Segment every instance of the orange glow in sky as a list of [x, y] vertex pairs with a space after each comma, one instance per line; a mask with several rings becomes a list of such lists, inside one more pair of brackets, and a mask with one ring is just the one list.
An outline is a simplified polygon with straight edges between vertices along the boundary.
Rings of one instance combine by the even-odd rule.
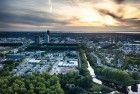
[[[119, 28], [116, 30], [124, 30], [129, 27], [129, 30], [136, 31], [134, 30], [139, 31], [140, 29], [140, 1], [126, 0], [122, 0], [122, 2], [115, 0], [31, 0], [33, 1], [27, 0], [22, 0], [25, 2], [23, 2], [16, 0], [10, 1], [12, 0], [6, 0], [6, 1], [0, 4], [0, 6], [4, 6], [1, 8], [7, 8], [0, 11], [0, 15], [1, 19], [0, 20], [0, 26], [1, 24], [0, 30], [10, 30], [15, 29], [19, 30], [21, 29], [30, 30], [39, 28], [38, 29], [38, 30], [48, 28], [52, 30], [67, 30], [67, 27], [71, 27], [73, 29], [72, 27], [82, 29], [80, 28], [86, 27], [88, 30], [92, 28], [91, 27], [104, 28], [115, 28]], [[87, 27], [90, 27], [89, 29]]]

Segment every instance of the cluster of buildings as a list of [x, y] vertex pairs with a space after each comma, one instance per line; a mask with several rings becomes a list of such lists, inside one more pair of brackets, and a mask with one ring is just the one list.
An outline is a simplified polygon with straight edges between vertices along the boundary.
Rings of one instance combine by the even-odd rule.
[[78, 69], [79, 60], [79, 56], [78, 58], [79, 53], [76, 51], [65, 51], [63, 52], [57, 52], [49, 54], [48, 55], [50, 59], [50, 61], [56, 60], [55, 61], [55, 62], [53, 66], [51, 72], [50, 70], [50, 74], [64, 74], [71, 70], [76, 71], [78, 71], [77, 67]]
[[[38, 44], [46, 43], [50, 43], [50, 32], [48, 29], [47, 34], [45, 34], [43, 38], [39, 35], [36, 35], [32, 36], [36, 39], [32, 40], [27, 40], [24, 38], [16, 37], [18, 38], [2, 38], [0, 39], [0, 43], [22, 43], [23, 45], [16, 47], [10, 47], [11, 49], [6, 51], [8, 52], [4, 54], [4, 57], [0, 57], [1, 58], [3, 58], [0, 60], [8, 61], [21, 62], [18, 66], [13, 69], [12, 73], [13, 73], [18, 76], [21, 75], [26, 75], [31, 74], [35, 72], [36, 73], [40, 73], [48, 71], [50, 71], [50, 74], [53, 74], [66, 73], [71, 70], [76, 70], [77, 72], [78, 68], [79, 60], [79, 53], [76, 51], [67, 51], [57, 52], [35, 51], [29, 52], [24, 50], [25, 49], [27, 48], [29, 44], [33, 43]], [[66, 41], [64, 43], [67, 41], [70, 41], [70, 43], [76, 42], [76, 40], [75, 39], [67, 38], [66, 37]], [[1, 64], [0, 66], [1, 70], [3, 68], [3, 64]], [[8, 45], [7, 47], [9, 47]], [[6, 48], [5, 46], [4, 48]], [[23, 50], [21, 50], [22, 48]], [[28, 43], [25, 43], [26, 42]]]
[[[36, 72], [41, 73], [46, 71], [50, 71], [50, 74], [54, 74], [65, 73], [70, 70], [77, 70], [77, 68], [79, 64], [79, 59], [78, 52], [74, 51], [53, 52], [41, 52], [43, 51], [26, 52], [24, 51], [28, 46], [29, 45], [33, 43], [38, 44], [43, 44], [43, 43], [47, 44], [52, 43], [57, 44], [61, 43], [63, 44], [68, 43], [66, 44], [80, 43], [85, 44], [87, 47], [92, 48], [101, 49], [107, 47], [112, 44], [116, 44], [121, 40], [122, 47], [114, 49], [115, 50], [111, 53], [107, 52], [101, 52], [104, 56], [108, 64], [113, 65], [112, 61], [115, 62], [117, 67], [122, 67], [124, 62], [124, 56], [131, 53], [138, 54], [140, 54], [140, 44], [138, 43], [131, 43], [133, 42], [126, 43], [125, 38], [112, 35], [108, 36], [95, 34], [93, 38], [93, 35], [91, 34], [85, 34], [87, 35], [82, 34], [76, 35], [78, 34], [51, 34], [51, 38], [50, 36], [50, 32], [48, 29], [47, 33], [45, 33], [41, 35], [37, 33], [32, 36], [30, 37], [32, 38], [25, 38], [20, 37], [14, 38], [0, 38], [0, 43], [22, 43], [23, 45], [14, 48], [10, 47], [4, 47], [0, 48], [0, 50], [4, 51], [3, 48], [5, 49], [4, 56], [5, 57], [0, 57], [0, 61], [8, 60], [15, 61], [20, 61], [24, 62], [18, 65], [13, 71], [14, 74], [15, 72], [15, 75], [19, 75], [30, 74], [34, 72]], [[3, 68], [2, 65], [1, 63], [0, 68]]]
[[31, 59], [29, 58], [25, 60], [24, 63], [22, 63], [13, 70], [13, 73], [17, 76], [21, 75], [25, 75], [28, 74], [26, 75], [30, 74], [29, 75], [33, 73], [42, 73], [47, 71], [50, 66], [49, 63], [51, 63], [46, 61], [48, 60], [41, 60]]
[[41, 37], [39, 35], [35, 35], [35, 38], [34, 43], [37, 44], [46, 43], [50, 43], [50, 32], [51, 31], [47, 30], [47, 35], [46, 33], [41, 41]]
[[11, 53], [6, 55], [6, 60], [11, 61], [20, 61], [24, 59], [25, 58], [25, 54], [17, 53]]
[[123, 50], [125, 54], [140, 54], [140, 44], [134, 43], [125, 43], [123, 46], [122, 50]]
[[23, 37], [11, 38], [3, 37], [5, 38], [0, 38], [0, 43], [23, 43], [21, 44], [33, 43], [33, 40], [32, 40], [28, 38]]
[[[43, 51], [37, 51], [33, 52], [24, 52], [22, 54], [24, 53], [25, 57], [23, 55], [24, 59], [23, 61], [22, 59], [22, 63], [21, 63], [16, 67], [14, 68], [12, 72], [16, 75], [18, 76], [21, 75], [26, 75], [34, 73], [42, 73], [47, 71], [51, 73], [49, 74], [61, 74], [66, 73], [70, 70], [77, 70], [79, 61], [78, 54], [78, 52], [76, 51], [71, 51], [55, 52], [49, 52], [47, 53]], [[12, 60], [17, 60], [13, 57], [16, 55], [14, 55], [11, 57], [9, 57], [14, 59]]]

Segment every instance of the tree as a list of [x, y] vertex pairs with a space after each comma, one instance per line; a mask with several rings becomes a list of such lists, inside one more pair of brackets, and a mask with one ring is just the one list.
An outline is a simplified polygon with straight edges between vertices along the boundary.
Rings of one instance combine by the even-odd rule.
[[[19, 75], [18, 77], [16, 76], [0, 77], [0, 93], [5, 94], [64, 94], [63, 89], [62, 89], [60, 84], [59, 82], [59, 78], [56, 76], [55, 75], [53, 76], [48, 75], [48, 73], [44, 73], [46, 74], [36, 74], [25, 76], [21, 78]], [[48, 77], [50, 78], [47, 78]]]

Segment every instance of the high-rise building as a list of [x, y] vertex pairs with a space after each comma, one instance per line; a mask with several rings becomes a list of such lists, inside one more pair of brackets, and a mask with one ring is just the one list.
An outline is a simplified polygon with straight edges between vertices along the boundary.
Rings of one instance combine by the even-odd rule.
[[50, 32], [51, 31], [47, 30], [47, 35], [46, 42], [49, 43], [50, 43]]

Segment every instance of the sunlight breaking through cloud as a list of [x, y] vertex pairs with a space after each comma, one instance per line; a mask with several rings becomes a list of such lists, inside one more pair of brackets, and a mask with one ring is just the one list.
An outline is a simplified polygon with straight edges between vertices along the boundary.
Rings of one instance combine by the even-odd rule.
[[[24, 25], [24, 29], [26, 25], [35, 25], [39, 29], [43, 26], [47, 26], [46, 27], [50, 26], [54, 28], [54, 29], [61, 26], [65, 27], [70, 26], [78, 27], [80, 30], [80, 26], [103, 27], [116, 27], [120, 28], [120, 26], [126, 28], [124, 27], [129, 26], [133, 28], [131, 29], [137, 30], [139, 29], [140, 21], [140, 6], [139, 8], [140, 2], [138, 1], [134, 0], [60, 0], [62, 1], [56, 0], [47, 0], [47, 3], [46, 0], [36, 0], [32, 1], [26, 0], [19, 1], [15, 0], [9, 1], [11, 0], [3, 0], [0, 4], [0, 8], [2, 9], [0, 12], [0, 17], [1, 25], [2, 23], [1, 28], [5, 28], [7, 24], [7, 29], [10, 24], [15, 24], [19, 23], [20, 24], [20, 28], [22, 28], [22, 24]], [[10, 19], [10, 18], [14, 18], [15, 19]], [[16, 29], [18, 26], [15, 27]], [[14, 29], [14, 26], [12, 25]], [[34, 12], [37, 11], [39, 12]]]

